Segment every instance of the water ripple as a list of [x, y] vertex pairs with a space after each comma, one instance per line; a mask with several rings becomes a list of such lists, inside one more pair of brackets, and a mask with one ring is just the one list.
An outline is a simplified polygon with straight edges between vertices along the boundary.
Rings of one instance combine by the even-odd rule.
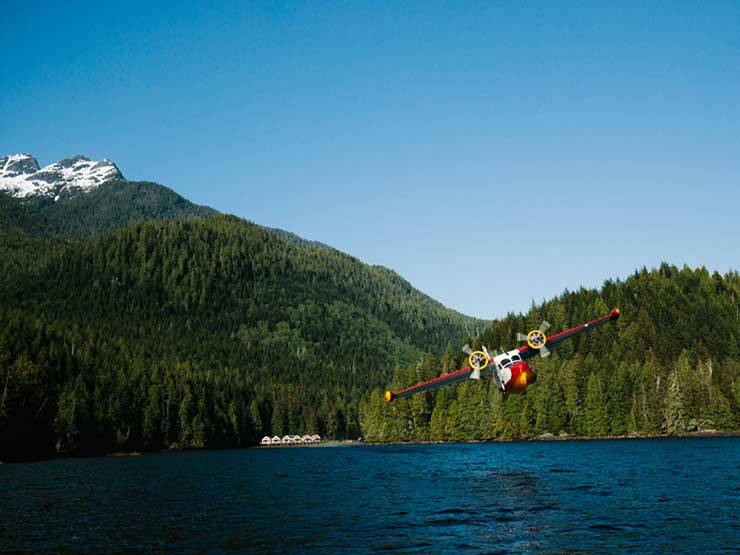
[[0, 553], [284, 553], [288, 554], [363, 553], [727, 553], [740, 551], [740, 471], [740, 440], [735, 438], [684, 440], [439, 445], [306, 449], [263, 449], [155, 454], [126, 458], [72, 459], [0, 466]]

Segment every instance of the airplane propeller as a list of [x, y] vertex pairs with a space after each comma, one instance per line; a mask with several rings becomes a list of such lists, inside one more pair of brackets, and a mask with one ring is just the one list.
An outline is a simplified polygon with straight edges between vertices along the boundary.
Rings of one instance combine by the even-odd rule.
[[547, 337], [545, 333], [551, 326], [551, 324], [545, 320], [542, 320], [538, 329], [534, 329], [527, 334], [517, 333], [517, 341], [526, 341], [529, 347], [539, 351], [541, 358], [544, 358], [550, 355], [550, 351], [546, 348]]
[[483, 351], [473, 351], [467, 343], [462, 347], [462, 351], [469, 355], [468, 360], [469, 366], [473, 371], [470, 376], [470, 379], [479, 380], [480, 378], [480, 373], [488, 364], [489, 356], [485, 346], [482, 347]]

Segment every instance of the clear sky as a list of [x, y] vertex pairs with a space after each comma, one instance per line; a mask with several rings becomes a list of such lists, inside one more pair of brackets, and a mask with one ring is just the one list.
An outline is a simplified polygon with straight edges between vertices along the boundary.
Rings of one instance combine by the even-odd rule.
[[78, 153], [113, 160], [127, 178], [158, 181], [197, 203], [326, 243], [367, 262], [391, 267], [425, 293], [462, 312], [484, 318], [497, 317], [581, 286], [598, 287], [606, 278], [625, 278], [637, 268], [667, 262], [724, 271], [740, 267], [740, 2], [472, 2], [137, 2], [3, 2], [0, 34], [0, 155], [29, 151], [44, 165]]

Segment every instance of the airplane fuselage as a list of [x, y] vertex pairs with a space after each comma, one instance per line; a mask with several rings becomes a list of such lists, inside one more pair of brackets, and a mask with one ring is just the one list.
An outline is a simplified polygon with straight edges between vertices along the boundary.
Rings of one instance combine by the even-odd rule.
[[519, 394], [523, 392], [528, 385], [536, 381], [536, 375], [527, 362], [522, 360], [519, 349], [515, 349], [504, 353], [494, 356], [489, 365], [491, 369], [492, 378], [499, 388], [506, 394]]

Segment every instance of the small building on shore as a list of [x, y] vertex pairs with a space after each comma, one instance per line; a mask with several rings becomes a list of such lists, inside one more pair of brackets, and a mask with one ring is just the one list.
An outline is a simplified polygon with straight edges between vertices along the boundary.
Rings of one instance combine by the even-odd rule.
[[295, 446], [319, 444], [322, 440], [321, 436], [317, 434], [313, 434], [295, 435], [287, 434], [281, 438], [277, 435], [272, 437], [268, 436], [264, 436], [260, 441], [260, 445], [265, 446]]

